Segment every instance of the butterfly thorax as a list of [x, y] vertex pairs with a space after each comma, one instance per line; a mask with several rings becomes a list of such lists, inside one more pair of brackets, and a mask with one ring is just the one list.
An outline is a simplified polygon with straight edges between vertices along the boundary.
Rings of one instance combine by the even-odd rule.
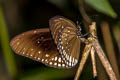
[[81, 38], [82, 36], [81, 30], [81, 26], [79, 25], [77, 25], [77, 33], [76, 33], [78, 38]]
[[87, 39], [85, 37], [90, 33], [82, 34], [81, 31], [81, 26], [79, 25], [77, 25], [77, 32], [76, 33], [78, 38], [80, 38], [81, 42], [86, 43], [84, 44], [88, 44], [89, 43]]

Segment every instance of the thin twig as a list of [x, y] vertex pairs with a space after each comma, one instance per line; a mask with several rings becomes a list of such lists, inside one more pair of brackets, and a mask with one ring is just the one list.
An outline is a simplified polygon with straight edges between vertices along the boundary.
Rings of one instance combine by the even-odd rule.
[[[117, 80], [115, 73], [114, 73], [112, 68], [107, 58], [100, 45], [97, 39], [97, 38], [92, 39], [92, 36], [91, 39], [90, 39], [92, 43], [92, 44], [96, 51], [98, 55], [98, 56], [100, 59], [106, 71], [110, 78], [110, 80]], [[96, 26], [95, 21], [92, 26], [91, 24], [90, 31], [92, 34], [93, 37], [96, 36]], [[93, 29], [93, 32], [91, 32], [92, 31]]]
[[113, 68], [115, 73], [116, 73], [117, 78], [119, 79], [119, 71], [116, 58], [115, 51], [113, 45], [112, 38], [110, 34], [111, 33], [110, 30], [110, 25], [105, 21], [104, 20], [101, 24], [101, 28], [103, 35], [103, 37], [106, 49], [108, 58], [110, 59], [110, 62]]
[[87, 44], [89, 45], [86, 45], [84, 50], [83, 53], [81, 61], [78, 69], [75, 77], [74, 80], [78, 80], [81, 73], [83, 69], [85, 63], [88, 57], [89, 53], [91, 49], [91, 44]]
[[87, 14], [84, 8], [84, 0], [78, 0], [79, 10], [83, 18], [87, 23], [89, 26], [92, 22], [92, 21], [88, 15]]
[[97, 40], [96, 39], [93, 43], [93, 45], [102, 63], [106, 71], [110, 78], [110, 80], [117, 80], [117, 79], [114, 72], [113, 71], [113, 70], [106, 56], [105, 55], [105, 54], [99, 44]]
[[92, 46], [91, 51], [91, 56], [93, 68], [93, 73], [94, 79], [97, 75], [96, 65], [95, 56], [95, 50]]
[[117, 80], [115, 73], [114, 73], [112, 68], [106, 56], [105, 55], [105, 54], [102, 49], [97, 39], [96, 32], [96, 24], [94, 21], [91, 26], [90, 24], [90, 31], [89, 31], [91, 34], [90, 38], [89, 36], [87, 40], [89, 41], [89, 44], [86, 45], [84, 50], [82, 58], [78, 69], [74, 80], [78, 80], [79, 76], [80, 76], [81, 72], [83, 69], [85, 63], [88, 57], [89, 53], [91, 49], [91, 46], [93, 46], [97, 53], [99, 58], [100, 58], [101, 61], [106, 71], [110, 78], [110, 80]]
[[[117, 25], [113, 26], [113, 30], [112, 28], [114, 35], [115, 39], [117, 43], [119, 51], [118, 50], [119, 54], [117, 55], [120, 55], [120, 30], [119, 25]], [[119, 60], [120, 60], [120, 59], [119, 58]]]
[[105, 55], [105, 54], [102, 49], [98, 42], [96, 34], [96, 24], [94, 21], [92, 24], [92, 21], [86, 13], [84, 8], [83, 1], [84, 0], [78, 0], [79, 5], [79, 9], [82, 16], [85, 21], [86, 21], [88, 25], [91, 25], [86, 27], [90, 28], [89, 29], [89, 33], [90, 31], [91, 35], [92, 36], [88, 37], [89, 42], [92, 42], [89, 44], [90, 48], [89, 46], [89, 50], [86, 51], [86, 47], [88, 47], [88, 45], [85, 46], [85, 49], [83, 53], [82, 59], [79, 66], [78, 70], [75, 77], [75, 80], [78, 80], [79, 77], [83, 68], [85, 63], [90, 51], [91, 45], [94, 47], [103, 65], [106, 70], [106, 71], [109, 76], [111, 80], [117, 80], [116, 77], [115, 73], [114, 73], [112, 68], [106, 56]]

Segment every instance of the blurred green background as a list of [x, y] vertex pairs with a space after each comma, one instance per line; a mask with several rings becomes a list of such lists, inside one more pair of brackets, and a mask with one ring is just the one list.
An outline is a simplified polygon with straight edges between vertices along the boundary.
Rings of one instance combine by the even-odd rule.
[[[0, 0], [0, 80], [68, 80], [73, 80], [75, 75], [75, 73], [78, 67], [78, 65], [77, 64], [74, 68], [68, 69], [57, 69], [48, 67], [43, 64], [24, 57], [16, 54], [11, 50], [9, 43], [12, 38], [21, 33], [32, 29], [45, 28], [49, 28], [49, 19], [57, 15], [60, 15], [70, 19], [76, 23], [76, 21], [82, 22], [82, 17], [80, 11], [79, 12], [78, 0]], [[119, 76], [120, 76], [119, 72], [120, 66], [120, 0], [83, 0], [85, 1], [84, 6], [87, 13], [91, 18], [97, 22], [98, 38], [102, 47], [111, 63], [112, 66], [116, 74], [118, 79], [120, 79]], [[95, 80], [93, 77], [91, 60], [90, 57], [89, 57], [83, 71], [81, 77], [80, 75], [80, 80]], [[97, 65], [98, 75], [97, 80], [109, 80], [108, 76], [107, 76], [103, 67], [100, 62], [98, 57], [96, 55]], [[84, 29], [83, 25], [81, 29]], [[83, 33], [85, 33], [84, 30]]]

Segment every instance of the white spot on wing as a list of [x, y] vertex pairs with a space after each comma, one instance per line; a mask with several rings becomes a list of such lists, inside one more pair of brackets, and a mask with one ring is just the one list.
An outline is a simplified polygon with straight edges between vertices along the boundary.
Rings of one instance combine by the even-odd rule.
[[40, 42], [41, 41], [37, 41], [38, 45]]
[[49, 57], [49, 55], [47, 54], [44, 56]]
[[70, 56], [69, 61], [72, 62], [72, 56]]
[[70, 32], [70, 30], [67, 31]]
[[62, 45], [62, 50], [64, 48]]
[[37, 58], [35, 57], [34, 57], [35, 59]]
[[52, 62], [49, 62], [50, 65], [52, 65]]
[[44, 39], [43, 35], [42, 37], [41, 35], [41, 39]]
[[57, 65], [57, 63], [54, 63], [54, 65]]
[[72, 62], [74, 63], [75, 60], [74, 57]]
[[58, 61], [61, 62], [61, 58], [59, 58]]
[[59, 68], [61, 65], [62, 64], [58, 64]]
[[64, 28], [64, 26], [61, 27]]
[[42, 51], [38, 51], [38, 54], [42, 53], [40, 52]]
[[67, 60], [67, 66], [69, 64]]
[[47, 59], [44, 61], [48, 63], [48, 60]]
[[52, 58], [52, 62], [54, 59], [55, 58]]
[[76, 60], [75, 58], [75, 65], [78, 61], [77, 58]]
[[56, 62], [57, 58], [57, 57], [55, 57], [54, 59]]
[[37, 59], [40, 60], [40, 58]]
[[36, 33], [37, 31], [36, 30], [32, 33]]
[[42, 59], [42, 63], [44, 60], [45, 59]]
[[71, 66], [71, 62], [69, 62], [69, 66]]
[[65, 67], [65, 64], [62, 64], [63, 67]]

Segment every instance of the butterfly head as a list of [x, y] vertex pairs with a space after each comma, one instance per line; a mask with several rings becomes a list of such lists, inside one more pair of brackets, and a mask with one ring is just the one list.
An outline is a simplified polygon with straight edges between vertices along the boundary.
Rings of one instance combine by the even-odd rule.
[[81, 31], [82, 30], [79, 22], [77, 20], [77, 36], [80, 37], [81, 37], [82, 34]]

